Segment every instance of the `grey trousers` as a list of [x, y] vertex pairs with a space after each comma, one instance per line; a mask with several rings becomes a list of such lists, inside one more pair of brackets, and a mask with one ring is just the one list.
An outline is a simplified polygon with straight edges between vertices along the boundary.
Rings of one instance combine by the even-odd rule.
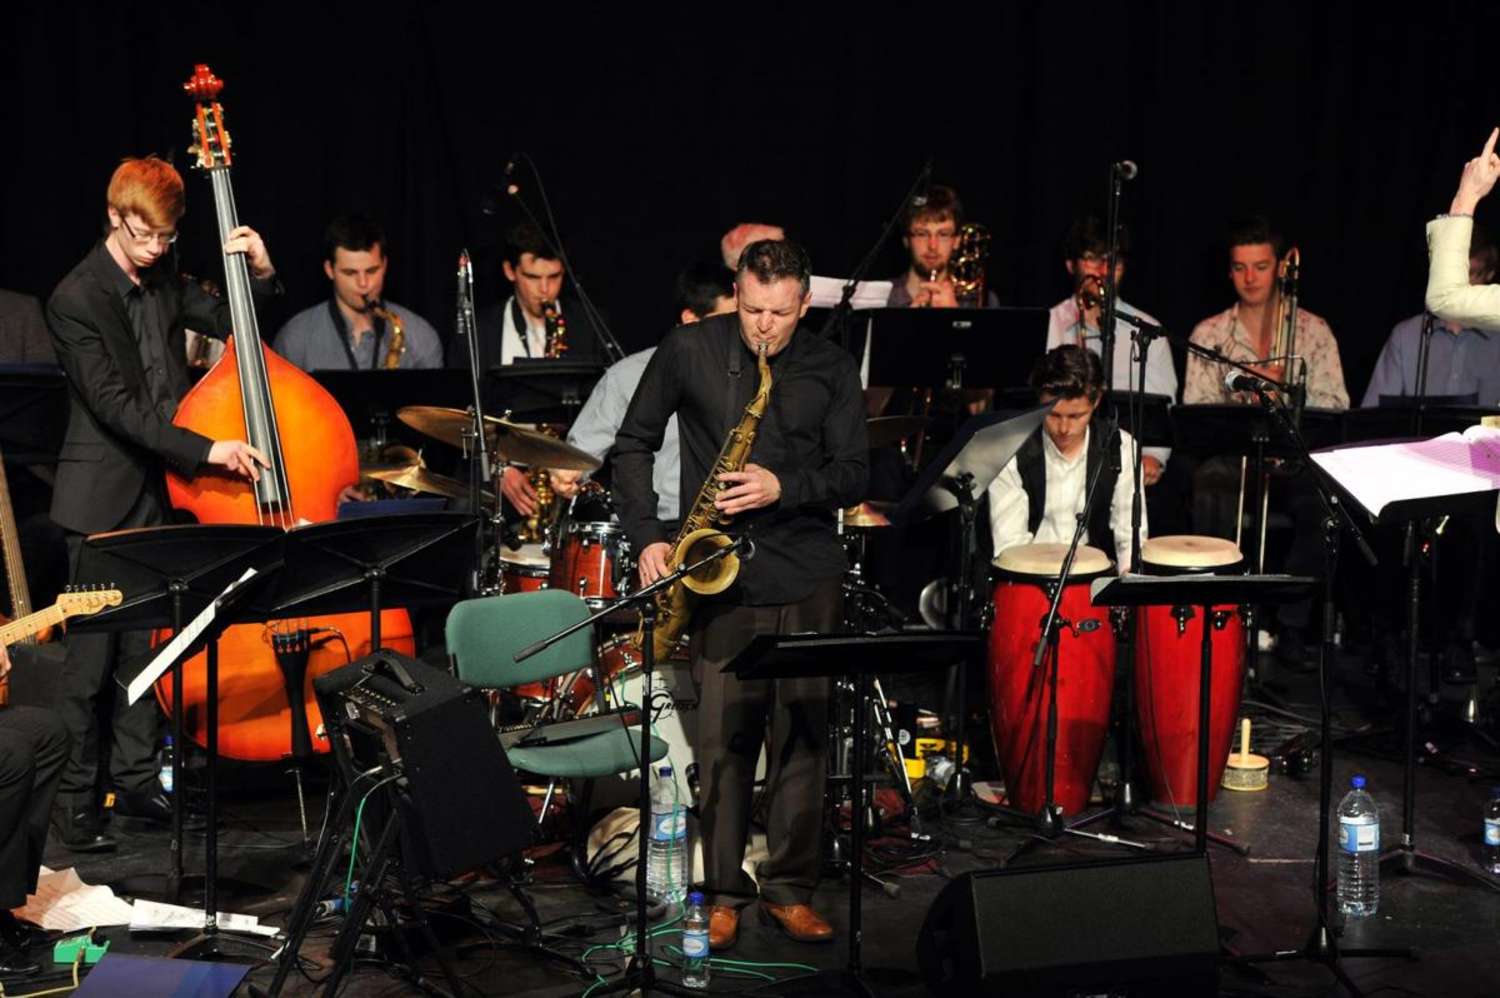
[[693, 641], [694, 672], [700, 688], [697, 755], [701, 782], [700, 826], [703, 839], [705, 878], [702, 888], [709, 903], [742, 907], [757, 897], [756, 885], [742, 869], [750, 822], [755, 771], [769, 720], [770, 736], [767, 785], [769, 858], [758, 867], [759, 897], [778, 906], [810, 902], [822, 868], [821, 840], [827, 760], [829, 678], [815, 677], [743, 682], [720, 670], [758, 634], [835, 631], [840, 624], [841, 580], [823, 581], [812, 595], [795, 604], [750, 607], [704, 604], [695, 611], [697, 626]]

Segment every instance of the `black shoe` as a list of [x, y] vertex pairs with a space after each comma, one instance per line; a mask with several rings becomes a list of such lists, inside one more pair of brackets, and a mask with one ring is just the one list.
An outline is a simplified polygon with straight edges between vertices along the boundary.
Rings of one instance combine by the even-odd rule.
[[[173, 802], [158, 785], [137, 791], [116, 791], [112, 812], [115, 816], [132, 821], [141, 822], [153, 827], [170, 828], [173, 818]], [[184, 829], [192, 831], [206, 829], [205, 815], [189, 806], [184, 816]]]
[[0, 944], [0, 977], [24, 977], [38, 974], [41, 969], [37, 963], [30, 960], [22, 950], [9, 944]]
[[18, 950], [24, 954], [30, 952], [33, 947], [43, 946], [51, 940], [53, 934], [39, 926], [16, 918], [11, 911], [0, 911], [0, 952], [8, 947]]
[[84, 806], [54, 811], [54, 823], [57, 829], [59, 839], [65, 847], [75, 852], [92, 853], [113, 851], [116, 847], [116, 841], [103, 833], [101, 820], [96, 808]]

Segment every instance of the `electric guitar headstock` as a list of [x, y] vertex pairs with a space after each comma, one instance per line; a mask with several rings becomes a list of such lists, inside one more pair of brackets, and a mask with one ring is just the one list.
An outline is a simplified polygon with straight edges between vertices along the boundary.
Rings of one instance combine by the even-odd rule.
[[75, 589], [60, 593], [57, 599], [57, 605], [65, 618], [96, 613], [106, 608], [120, 605], [123, 601], [123, 593], [118, 589]]
[[195, 103], [194, 142], [188, 151], [196, 157], [195, 166], [205, 170], [231, 166], [231, 140], [223, 121], [223, 110], [217, 99], [224, 86], [223, 81], [214, 75], [206, 64], [196, 64], [193, 75], [183, 85], [183, 89]]

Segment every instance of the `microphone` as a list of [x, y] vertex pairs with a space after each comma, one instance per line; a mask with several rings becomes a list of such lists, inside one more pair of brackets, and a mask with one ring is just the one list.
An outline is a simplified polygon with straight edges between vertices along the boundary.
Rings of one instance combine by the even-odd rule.
[[1128, 181], [1135, 179], [1138, 175], [1139, 169], [1136, 163], [1130, 160], [1122, 160], [1112, 164], [1112, 168], [1115, 174], [1123, 180]]
[[1233, 392], [1254, 392], [1258, 393], [1280, 391], [1283, 387], [1277, 383], [1232, 369], [1226, 373], [1223, 383], [1226, 389]]
[[517, 160], [520, 154], [518, 153], [512, 153], [506, 163], [504, 169], [505, 185], [505, 194], [513, 196], [519, 193], [519, 186], [512, 180], [515, 170]]
[[491, 216], [501, 213], [505, 199], [518, 194], [520, 189], [512, 179], [520, 153], [512, 153], [503, 169], [504, 182], [491, 188], [482, 197], [480, 205], [481, 211], [484, 215]]

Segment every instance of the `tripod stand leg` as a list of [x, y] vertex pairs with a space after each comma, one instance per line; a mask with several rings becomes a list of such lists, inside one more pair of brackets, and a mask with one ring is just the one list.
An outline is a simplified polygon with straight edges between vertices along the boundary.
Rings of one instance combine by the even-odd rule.
[[391, 809], [372, 853], [366, 863], [364, 875], [331, 950], [332, 969], [328, 973], [323, 992], [324, 998], [334, 998], [338, 991], [343, 977], [348, 971], [358, 939], [369, 917], [379, 885], [385, 874], [390, 849], [395, 837], [397, 813]]

